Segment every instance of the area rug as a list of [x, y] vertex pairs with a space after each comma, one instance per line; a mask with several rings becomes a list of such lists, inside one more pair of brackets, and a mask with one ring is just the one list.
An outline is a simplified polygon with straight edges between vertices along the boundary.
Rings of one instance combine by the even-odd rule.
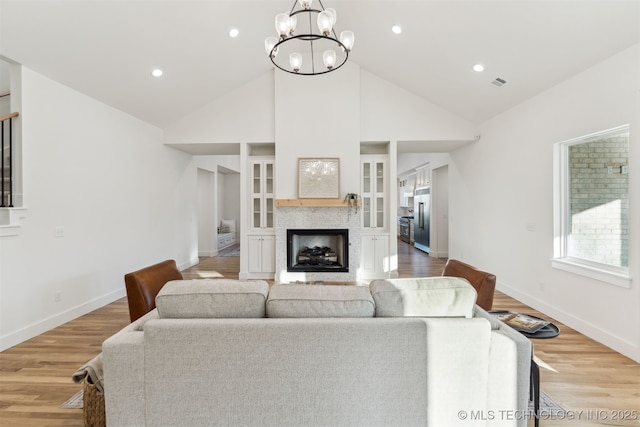
[[[567, 413], [565, 409], [561, 407], [558, 403], [549, 396], [544, 391], [540, 390], [540, 402], [539, 415], [546, 418], [553, 417], [563, 416]], [[534, 415], [534, 406], [532, 400], [529, 403], [529, 415], [532, 416]]]
[[60, 406], [60, 408], [71, 409], [82, 409], [83, 407], [83, 390], [80, 390]]

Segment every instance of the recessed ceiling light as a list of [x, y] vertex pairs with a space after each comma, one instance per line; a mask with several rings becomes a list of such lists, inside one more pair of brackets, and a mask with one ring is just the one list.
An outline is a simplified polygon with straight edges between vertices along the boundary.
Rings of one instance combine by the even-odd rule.
[[477, 72], [481, 72], [484, 71], [484, 66], [481, 64], [477, 64], [473, 66], [473, 70]]
[[396, 34], [400, 34], [402, 32], [402, 28], [398, 25], [394, 25], [392, 28], [392, 31]]
[[155, 77], [161, 77], [163, 75], [163, 71], [160, 69], [154, 69], [151, 73], [152, 76]]
[[234, 38], [238, 36], [239, 34], [239, 30], [235, 28], [233, 28], [229, 30], [229, 37]]

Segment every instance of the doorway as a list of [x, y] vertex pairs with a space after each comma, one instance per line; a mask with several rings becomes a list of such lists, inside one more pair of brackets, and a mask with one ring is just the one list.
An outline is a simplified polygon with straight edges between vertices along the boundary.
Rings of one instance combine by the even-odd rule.
[[198, 223], [198, 257], [205, 257], [215, 256], [217, 253], [216, 244], [215, 205], [215, 173], [210, 171], [198, 168], [197, 171], [197, 201]]

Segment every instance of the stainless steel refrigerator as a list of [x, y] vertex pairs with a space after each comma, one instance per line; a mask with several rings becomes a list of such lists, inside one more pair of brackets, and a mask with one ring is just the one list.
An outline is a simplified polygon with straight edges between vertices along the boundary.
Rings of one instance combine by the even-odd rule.
[[415, 189], [414, 202], [414, 246], [419, 249], [428, 253], [430, 250], [430, 187], [420, 187]]

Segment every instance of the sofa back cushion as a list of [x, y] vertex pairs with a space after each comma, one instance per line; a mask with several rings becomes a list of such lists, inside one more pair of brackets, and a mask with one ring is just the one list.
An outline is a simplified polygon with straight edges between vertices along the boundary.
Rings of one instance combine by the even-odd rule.
[[367, 287], [348, 285], [273, 285], [270, 290], [266, 305], [266, 317], [292, 318], [354, 317], [374, 317], [375, 305], [369, 290]]
[[473, 311], [477, 295], [475, 290], [466, 279], [452, 277], [429, 277], [425, 278], [413, 278], [374, 280], [370, 284], [370, 290], [376, 306], [375, 317], [464, 317], [469, 318], [473, 317]]
[[177, 280], [169, 282], [165, 285], [156, 297], [156, 304], [160, 318], [257, 318], [265, 316], [265, 302], [270, 289], [266, 281], [242, 281], [227, 279], [196, 279], [194, 280]]

